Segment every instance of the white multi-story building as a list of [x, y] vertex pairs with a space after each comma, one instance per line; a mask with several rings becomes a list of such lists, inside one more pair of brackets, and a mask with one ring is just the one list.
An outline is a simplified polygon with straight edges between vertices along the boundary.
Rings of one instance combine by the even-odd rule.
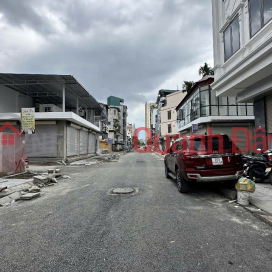
[[261, 127], [265, 129], [268, 134], [272, 133], [272, 0], [212, 0], [213, 18], [214, 61], [215, 81], [212, 86], [218, 97], [237, 96], [237, 100], [240, 105], [244, 103], [253, 103], [255, 115], [255, 128]]
[[153, 111], [156, 107], [156, 103], [146, 103], [145, 106], [145, 127], [151, 129], [152, 131], [154, 123], [153, 122]]

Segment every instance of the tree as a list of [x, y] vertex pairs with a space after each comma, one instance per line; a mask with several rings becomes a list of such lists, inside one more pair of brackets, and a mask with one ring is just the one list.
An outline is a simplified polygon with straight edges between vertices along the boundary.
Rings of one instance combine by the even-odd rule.
[[182, 86], [182, 92], [187, 92], [188, 94], [191, 90], [194, 84], [194, 82], [192, 81], [184, 81], [183, 85]]
[[201, 77], [201, 74], [203, 78], [204, 77], [208, 75], [214, 75], [214, 72], [210, 66], [206, 63], [205, 62], [203, 67], [202, 65], [199, 70], [199, 74]]

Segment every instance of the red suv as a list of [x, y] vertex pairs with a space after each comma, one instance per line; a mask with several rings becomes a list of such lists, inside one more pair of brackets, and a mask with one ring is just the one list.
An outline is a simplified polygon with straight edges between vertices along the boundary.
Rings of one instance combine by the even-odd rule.
[[238, 180], [239, 176], [243, 174], [242, 153], [233, 153], [232, 151], [238, 148], [233, 149], [234, 145], [231, 140], [227, 135], [216, 134], [211, 136], [202, 135], [178, 138], [173, 144], [170, 149], [170, 153], [165, 156], [165, 172], [166, 178], [175, 178], [176, 180], [179, 192], [184, 193], [188, 192], [190, 189], [190, 184], [193, 182], [211, 182], [228, 181], [232, 183]]

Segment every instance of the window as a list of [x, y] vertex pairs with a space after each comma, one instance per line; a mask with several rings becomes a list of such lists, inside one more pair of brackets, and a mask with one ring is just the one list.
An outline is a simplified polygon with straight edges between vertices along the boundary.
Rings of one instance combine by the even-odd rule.
[[171, 120], [171, 111], [168, 111], [168, 120]]
[[114, 115], [116, 115], [116, 110], [114, 110]]
[[247, 115], [246, 112], [246, 104], [242, 103], [238, 103], [238, 115], [241, 116], [246, 116]]
[[227, 116], [228, 114], [228, 106], [227, 108], [228, 102], [228, 98], [226, 97], [219, 97], [219, 115], [222, 116]]
[[45, 112], [52, 112], [52, 108], [50, 107], [45, 107]]
[[262, 28], [272, 19], [272, 0], [249, 0], [250, 12], [250, 31], [251, 37], [253, 36]]
[[240, 37], [239, 22], [238, 15], [231, 23], [224, 32], [224, 37], [225, 55], [225, 61], [226, 61], [234, 54], [240, 49]]
[[264, 25], [268, 23], [272, 18], [272, 0], [263, 0], [264, 4], [263, 3], [264, 11]]
[[168, 124], [168, 133], [172, 133], [172, 128], [171, 124]]

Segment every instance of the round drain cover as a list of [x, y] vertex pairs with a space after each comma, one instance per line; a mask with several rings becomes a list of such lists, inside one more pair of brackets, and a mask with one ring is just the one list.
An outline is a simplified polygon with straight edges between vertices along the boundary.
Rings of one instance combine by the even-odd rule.
[[129, 194], [134, 192], [134, 189], [130, 188], [116, 188], [118, 189], [114, 189], [112, 192], [115, 194]]

